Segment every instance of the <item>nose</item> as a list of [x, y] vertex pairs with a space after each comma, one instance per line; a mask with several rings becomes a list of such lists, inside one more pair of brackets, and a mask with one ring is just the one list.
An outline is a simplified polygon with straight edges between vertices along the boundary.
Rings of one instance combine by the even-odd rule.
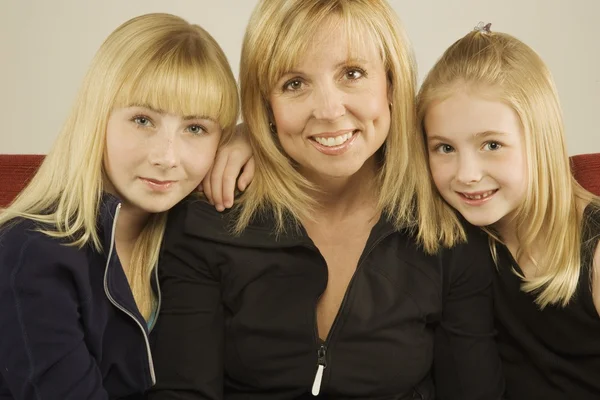
[[165, 129], [162, 129], [156, 133], [152, 139], [152, 142], [149, 154], [149, 162], [154, 166], [164, 169], [171, 169], [177, 166], [179, 161], [177, 153], [176, 132]]
[[479, 182], [483, 176], [482, 165], [481, 161], [473, 154], [463, 154], [458, 157], [458, 166], [457, 168], [456, 179], [459, 183], [467, 185], [473, 184]]
[[343, 96], [340, 90], [333, 84], [329, 84], [327, 85], [322, 85], [315, 91], [314, 102], [314, 116], [318, 119], [334, 121], [345, 114], [346, 110], [343, 100]]

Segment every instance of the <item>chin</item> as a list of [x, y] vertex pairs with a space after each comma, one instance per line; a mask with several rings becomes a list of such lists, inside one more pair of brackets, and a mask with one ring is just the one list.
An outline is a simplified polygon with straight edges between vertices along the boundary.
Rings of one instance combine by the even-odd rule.
[[153, 214], [160, 213], [168, 211], [178, 203], [165, 199], [148, 199], [143, 201], [135, 203], [136, 207], [144, 212]]
[[346, 164], [342, 165], [335, 165], [319, 166], [319, 168], [315, 168], [315, 172], [321, 177], [334, 178], [349, 178], [353, 176], [358, 173], [361, 169], [362, 165], [351, 165]]
[[461, 215], [471, 224], [478, 227], [484, 227], [492, 225], [498, 222], [498, 218], [490, 218], [490, 216], [480, 216], [470, 215], [467, 213]]

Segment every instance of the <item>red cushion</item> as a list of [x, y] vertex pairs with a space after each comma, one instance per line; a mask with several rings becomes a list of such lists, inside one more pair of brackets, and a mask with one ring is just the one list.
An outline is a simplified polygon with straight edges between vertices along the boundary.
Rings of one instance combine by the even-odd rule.
[[[6, 207], [29, 181], [43, 160], [44, 155], [12, 155], [0, 154], [0, 207]], [[575, 155], [571, 157], [571, 164], [573, 173], [576, 179], [584, 188], [597, 195], [600, 195], [600, 153]]]
[[44, 158], [44, 155], [16, 155], [0, 154], [0, 208], [7, 206], [14, 198], [26, 185], [37, 170]]
[[571, 157], [571, 165], [574, 176], [578, 183], [586, 189], [596, 195], [600, 195], [600, 153], [594, 153], [592, 154], [586, 154], [576, 155]]

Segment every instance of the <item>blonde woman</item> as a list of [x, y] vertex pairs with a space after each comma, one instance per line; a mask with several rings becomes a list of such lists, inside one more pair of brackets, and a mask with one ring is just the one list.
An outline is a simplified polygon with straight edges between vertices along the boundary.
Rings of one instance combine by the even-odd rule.
[[494, 340], [491, 294], [493, 263], [484, 234], [475, 230], [466, 235], [453, 211], [434, 195], [428, 172], [425, 149], [416, 129], [415, 70], [410, 47], [395, 14], [385, 0], [259, 0], [244, 38], [240, 81], [243, 113], [256, 163], [255, 177], [236, 206], [222, 215], [206, 202], [185, 202], [171, 211], [159, 275], [164, 295], [157, 327], [155, 349], [158, 382], [148, 396], [152, 399], [305, 399], [317, 396], [332, 399], [499, 399], [504, 387]]
[[419, 95], [419, 115], [425, 129], [432, 177], [441, 195], [470, 223], [483, 227], [489, 234], [498, 269], [494, 287], [494, 299], [500, 352], [506, 377], [507, 394], [510, 399], [599, 399], [600, 390], [600, 200], [578, 185], [571, 174], [558, 95], [550, 72], [539, 56], [530, 47], [510, 35], [491, 31], [490, 25], [480, 24], [476, 29], [454, 43], [444, 54], [425, 79]]
[[148, 336], [153, 327], [161, 299], [155, 268], [164, 231], [167, 211], [197, 187], [212, 163], [219, 143], [228, 139], [238, 114], [238, 96], [235, 81], [223, 52], [211, 36], [200, 27], [169, 14], [149, 14], [132, 19], [119, 27], [106, 39], [93, 60], [71, 113], [54, 146], [30, 184], [11, 205], [0, 213], [0, 384], [0, 397], [4, 399], [109, 399], [138, 397], [156, 382]]

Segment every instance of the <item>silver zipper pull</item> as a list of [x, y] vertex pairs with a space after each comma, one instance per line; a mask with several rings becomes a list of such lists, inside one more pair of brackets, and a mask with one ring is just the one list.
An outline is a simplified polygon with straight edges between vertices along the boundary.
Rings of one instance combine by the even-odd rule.
[[318, 351], [318, 366], [312, 388], [311, 392], [313, 396], [318, 396], [320, 392], [322, 381], [324, 370], [327, 366], [326, 361], [326, 346], [322, 344]]

